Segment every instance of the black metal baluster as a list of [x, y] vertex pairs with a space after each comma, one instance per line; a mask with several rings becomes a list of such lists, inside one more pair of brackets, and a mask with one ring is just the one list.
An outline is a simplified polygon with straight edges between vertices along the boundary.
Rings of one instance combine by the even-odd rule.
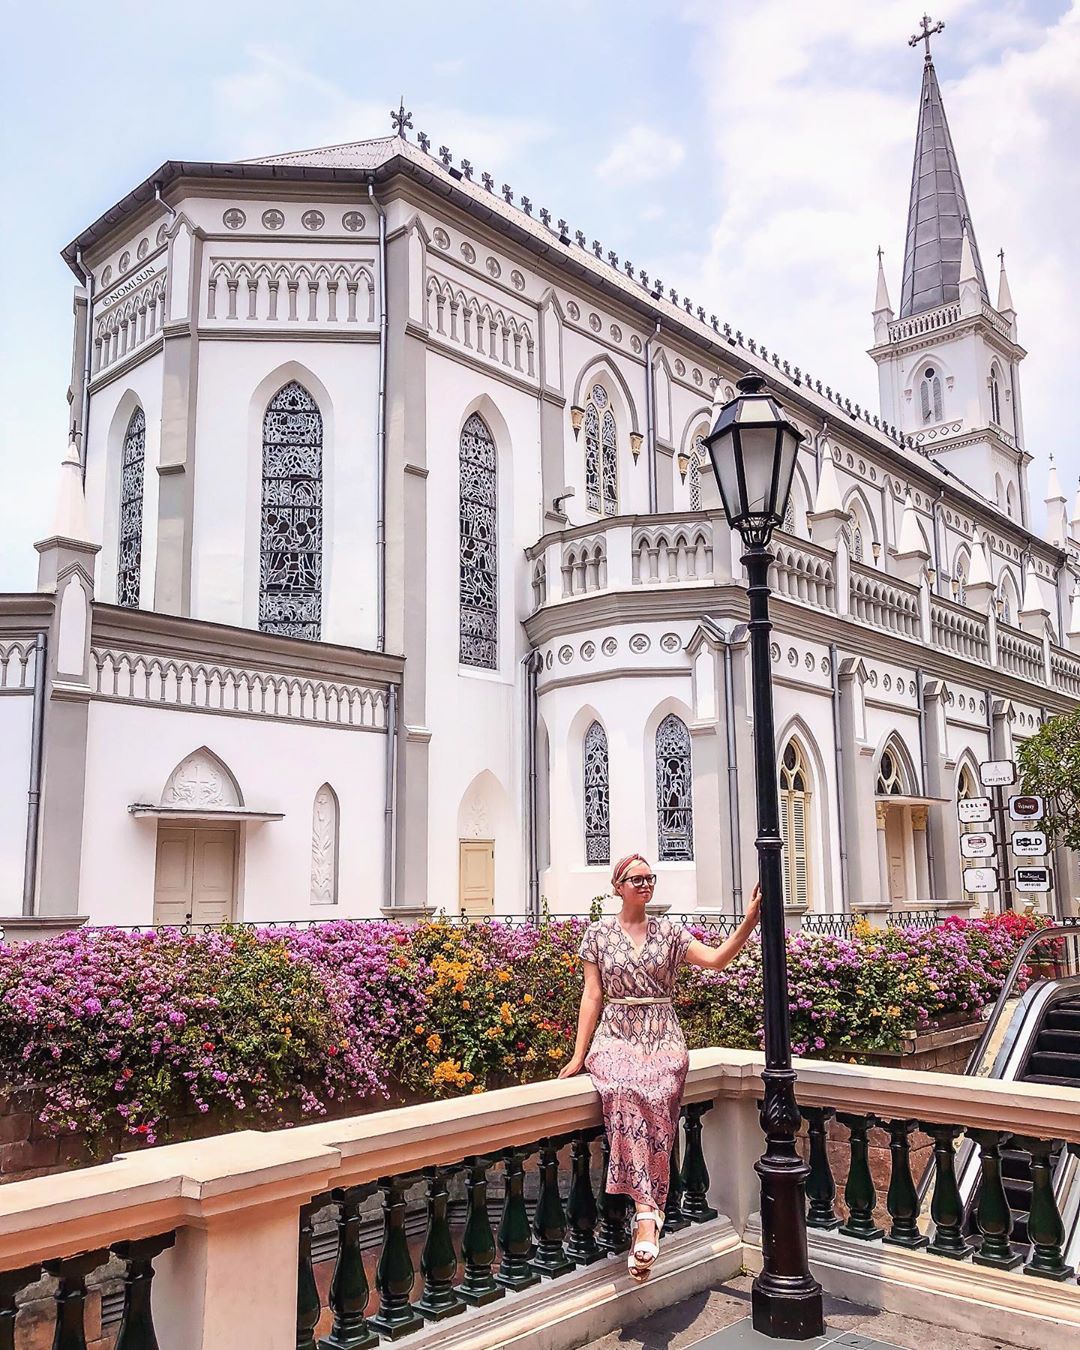
[[102, 1265], [108, 1259], [109, 1251], [101, 1249], [66, 1258], [52, 1259], [43, 1263], [44, 1270], [57, 1279], [58, 1285], [54, 1296], [56, 1304], [56, 1321], [52, 1350], [86, 1350], [85, 1327], [84, 1319], [87, 1276]]
[[0, 1272], [0, 1350], [14, 1350], [15, 1344], [14, 1336], [17, 1309], [16, 1298], [21, 1291], [41, 1278], [41, 1266], [34, 1266]]
[[710, 1206], [707, 1199], [710, 1179], [702, 1144], [702, 1116], [713, 1107], [713, 1102], [689, 1103], [684, 1109], [686, 1148], [682, 1170], [683, 1187], [682, 1214], [693, 1223], [702, 1223], [717, 1217], [718, 1211]]
[[972, 1253], [962, 1231], [963, 1214], [955, 1172], [955, 1141], [963, 1132], [960, 1127], [923, 1122], [920, 1128], [934, 1139], [935, 1179], [931, 1207], [931, 1216], [935, 1225], [935, 1235], [928, 1248], [930, 1252], [953, 1259], [965, 1259]]
[[597, 1234], [597, 1243], [601, 1250], [608, 1254], [619, 1254], [629, 1250], [630, 1242], [629, 1217], [628, 1213], [630, 1201], [626, 1195], [608, 1193], [607, 1188], [610, 1169], [610, 1141], [605, 1131], [602, 1135], [602, 1146], [603, 1174], [600, 1203], [601, 1218]]
[[869, 1165], [867, 1134], [876, 1121], [872, 1115], [837, 1114], [837, 1118], [849, 1131], [850, 1161], [844, 1197], [849, 1210], [849, 1218], [839, 1228], [840, 1233], [869, 1241], [881, 1238], [884, 1232], [874, 1221], [876, 1194]]
[[364, 1315], [370, 1296], [370, 1289], [364, 1265], [360, 1239], [360, 1205], [377, 1190], [375, 1183], [366, 1183], [355, 1187], [337, 1188], [330, 1193], [338, 1208], [338, 1249], [329, 1292], [329, 1306], [334, 1318], [330, 1334], [318, 1341], [318, 1350], [369, 1350], [378, 1344], [379, 1338], [370, 1327]]
[[917, 1120], [891, 1120], [887, 1126], [890, 1136], [891, 1174], [886, 1203], [891, 1222], [889, 1232], [884, 1239], [885, 1243], [912, 1249], [918, 1249], [928, 1245], [929, 1238], [921, 1233], [918, 1226], [920, 1207], [918, 1193], [913, 1180], [910, 1163], [910, 1135], [918, 1126]]
[[296, 1343], [296, 1350], [315, 1350], [314, 1333], [321, 1315], [321, 1301], [315, 1279], [312, 1260], [313, 1216], [315, 1209], [326, 1203], [327, 1197], [318, 1197], [308, 1204], [301, 1207], [299, 1216]]
[[499, 1286], [515, 1290], [527, 1288], [540, 1282], [540, 1275], [532, 1269], [530, 1262], [533, 1250], [529, 1219], [524, 1197], [524, 1161], [533, 1151], [533, 1147], [511, 1147], [502, 1151], [504, 1166], [505, 1190], [503, 1209], [498, 1232], [498, 1243], [502, 1254], [499, 1268], [494, 1278]]
[[378, 1310], [368, 1323], [382, 1336], [392, 1341], [423, 1328], [424, 1320], [411, 1305], [410, 1299], [415, 1273], [407, 1240], [405, 1190], [415, 1178], [409, 1174], [379, 1178], [379, 1185], [383, 1198], [384, 1231], [382, 1248], [377, 1266], [375, 1283], [379, 1298]]
[[123, 1312], [114, 1350], [159, 1350], [153, 1321], [151, 1301], [151, 1287], [154, 1274], [153, 1260], [162, 1252], [174, 1245], [175, 1233], [170, 1233], [140, 1240], [118, 1242], [112, 1245], [112, 1252], [126, 1263]]
[[535, 1243], [535, 1253], [531, 1261], [532, 1268], [545, 1277], [552, 1278], [571, 1272], [575, 1267], [563, 1250], [566, 1224], [563, 1206], [559, 1191], [558, 1172], [558, 1151], [562, 1140], [545, 1137], [539, 1144], [539, 1192], [533, 1220], [533, 1232]]
[[837, 1228], [841, 1222], [834, 1209], [836, 1189], [827, 1150], [827, 1122], [835, 1116], [834, 1108], [799, 1107], [808, 1124], [810, 1173], [806, 1185], [806, 1193], [808, 1198], [807, 1225], [814, 1228], [830, 1230]]
[[1052, 1158], [1053, 1142], [1028, 1137], [1015, 1139], [1016, 1144], [1030, 1154], [1032, 1187], [1028, 1235], [1032, 1244], [1031, 1258], [1024, 1267], [1024, 1273], [1056, 1281], [1068, 1280], [1076, 1271], [1064, 1262], [1062, 1251], [1065, 1232], [1054, 1191]]
[[679, 1123], [677, 1119], [671, 1150], [669, 1164], [669, 1187], [664, 1208], [664, 1220], [663, 1231], [669, 1233], [689, 1227], [690, 1221], [682, 1212], [682, 1204], [684, 1188], [680, 1151]]
[[968, 1128], [967, 1135], [978, 1144], [980, 1151], [981, 1180], [975, 1222], [983, 1241], [973, 1255], [974, 1263], [1006, 1270], [1013, 1269], [1024, 1261], [1023, 1255], [1010, 1241], [1012, 1229], [1012, 1214], [1002, 1179], [1001, 1148], [1009, 1138], [1008, 1134], [997, 1131]]
[[[457, 1273], [457, 1255], [455, 1251], [447, 1213], [449, 1200], [447, 1178], [459, 1169], [434, 1167], [424, 1168], [424, 1175], [427, 1180], [426, 1213], [427, 1222], [425, 1240], [419, 1265], [424, 1281], [421, 1297], [414, 1306], [428, 1320], [436, 1321], [465, 1312], [466, 1304], [454, 1291], [453, 1283]], [[467, 1221], [463, 1244], [467, 1253], [476, 1235], [471, 1232]], [[469, 1220], [472, 1216], [471, 1192]]]
[[492, 1164], [493, 1158], [472, 1156], [465, 1160], [468, 1209], [463, 1239], [464, 1277], [455, 1292], [470, 1305], [481, 1306], [505, 1297], [505, 1289], [495, 1281], [491, 1270], [495, 1257], [495, 1239], [489, 1219], [487, 1205], [487, 1170]]
[[593, 1191], [590, 1173], [591, 1157], [591, 1144], [601, 1131], [594, 1129], [584, 1129], [576, 1132], [571, 1143], [571, 1182], [567, 1206], [568, 1233], [565, 1244], [566, 1255], [577, 1265], [589, 1265], [605, 1258], [596, 1241], [597, 1207]]

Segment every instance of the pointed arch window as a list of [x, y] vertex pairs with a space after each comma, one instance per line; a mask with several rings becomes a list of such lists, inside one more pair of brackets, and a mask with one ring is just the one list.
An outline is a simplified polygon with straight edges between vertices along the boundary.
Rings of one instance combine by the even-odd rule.
[[1011, 625], [1013, 620], [1011, 598], [1009, 589], [1006, 583], [1003, 581], [999, 589], [998, 606], [999, 616], [1005, 624]]
[[991, 369], [990, 383], [991, 413], [993, 422], [999, 426], [1002, 426], [1001, 405], [1001, 396], [999, 374], [996, 366]]
[[674, 714], [669, 714], [660, 722], [655, 739], [658, 830], [658, 856], [660, 861], [693, 861], [693, 822], [691, 746], [689, 732], [684, 722]]
[[924, 423], [938, 422], [942, 420], [943, 413], [941, 380], [936, 368], [930, 366], [924, 371], [920, 383], [920, 395], [922, 419]]
[[311, 640], [320, 639], [322, 602], [323, 488], [322, 478], [323, 424], [319, 407], [309, 392], [296, 381], [290, 381], [270, 400], [263, 421], [263, 437], [259, 630]]
[[495, 443], [488, 426], [478, 414], [471, 414], [462, 428], [459, 445], [459, 525], [460, 561], [459, 584], [459, 659], [461, 664], [488, 669], [498, 669], [497, 561], [497, 455]]
[[591, 391], [584, 411], [586, 499], [588, 509], [606, 515], [613, 515], [618, 513], [618, 464], [616, 422], [607, 392], [601, 384], [595, 384]]
[[338, 874], [340, 811], [337, 795], [328, 783], [324, 783], [316, 793], [313, 808], [310, 900], [312, 904], [336, 904], [338, 900]]
[[794, 491], [793, 490], [789, 497], [781, 527], [782, 532], [794, 536], [797, 531], [795, 500]]
[[702, 509], [701, 478], [702, 470], [706, 463], [707, 452], [704, 441], [704, 433], [699, 432], [693, 440], [688, 471], [689, 505], [691, 510], [697, 511]]
[[969, 559], [965, 553], [958, 560], [956, 566], [956, 599], [959, 604], [966, 605], [967, 601], [967, 579], [969, 567]]
[[125, 433], [122, 449], [120, 511], [117, 575], [117, 604], [124, 607], [137, 608], [140, 600], [145, 462], [145, 440], [146, 424], [144, 410], [138, 406], [132, 414]]
[[610, 812], [608, 743], [605, 730], [598, 721], [593, 721], [586, 732], [583, 749], [585, 856], [587, 865], [610, 864]]
[[798, 741], [792, 738], [785, 748], [780, 767], [780, 797], [784, 903], [788, 907], [807, 908], [810, 902], [809, 821], [811, 794], [811, 780], [804, 751]]
[[882, 752], [879, 764], [875, 790], [876, 796], [903, 796], [908, 794], [908, 786], [906, 769], [903, 757], [891, 741]]

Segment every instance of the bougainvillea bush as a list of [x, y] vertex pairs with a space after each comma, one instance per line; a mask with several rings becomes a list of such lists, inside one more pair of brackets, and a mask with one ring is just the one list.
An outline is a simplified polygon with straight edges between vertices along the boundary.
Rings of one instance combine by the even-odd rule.
[[[42, 1121], [52, 1130], [99, 1134], [119, 1127], [150, 1142], [183, 1136], [190, 1113], [211, 1113], [222, 1129], [255, 1121], [268, 1125], [396, 1100], [448, 1096], [554, 1076], [572, 1048], [582, 979], [578, 948], [585, 921], [576, 919], [526, 924], [468, 924], [443, 919], [410, 927], [388, 922], [336, 921], [302, 930], [231, 928], [212, 933], [83, 931], [0, 950], [0, 1090], [43, 1089]], [[875, 929], [861, 923], [850, 939], [800, 934], [789, 937], [789, 988], [794, 1048], [801, 1055], [850, 1057], [899, 1048], [905, 1037], [953, 1017], [976, 1017], [997, 993], [1020, 944], [1039, 921], [1011, 915], [970, 921], [950, 920], [931, 930]], [[675, 998], [689, 1044], [758, 1048], [762, 1039], [760, 947], [755, 938], [730, 968], [715, 974], [683, 967]]]

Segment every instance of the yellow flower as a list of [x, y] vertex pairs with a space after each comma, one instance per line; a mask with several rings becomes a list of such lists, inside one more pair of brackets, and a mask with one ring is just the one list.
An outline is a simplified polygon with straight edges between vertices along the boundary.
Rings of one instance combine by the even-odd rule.
[[468, 999], [463, 999], [461, 1006], [463, 1010], [470, 1010], [470, 1003]]
[[526, 993], [523, 997], [523, 1002], [527, 1005], [531, 1004], [534, 1000], [532, 994]]
[[513, 1021], [513, 1012], [509, 1002], [503, 1002], [500, 1006], [499, 1010], [500, 1018], [503, 1024], [508, 1025]]
[[432, 1082], [436, 1085], [447, 1084], [460, 1087], [465, 1087], [472, 1076], [464, 1073], [458, 1060], [448, 1059], [437, 1064], [432, 1073]]
[[562, 1060], [563, 1056], [563, 1052], [561, 1050], [553, 1048], [546, 1052], [548, 1057], [554, 1061]]
[[489, 1039], [493, 1039], [498, 1038], [501, 1034], [501, 1027], [496, 1024], [487, 1028], [484, 1033], [485, 1037]]
[[436, 1053], [440, 1051], [442, 1047], [441, 1035], [434, 1033], [427, 1038], [426, 1045], [429, 1051]]
[[501, 983], [506, 983], [510, 981], [512, 977], [510, 971], [501, 969], [496, 972], [496, 978]]
[[423, 1034], [425, 1029], [422, 1024], [417, 1024], [414, 1028], [414, 1034], [419, 1036]]
[[483, 1086], [477, 1085], [472, 1088], [472, 1094], [476, 1094], [483, 1093], [485, 1090]]
[[529, 1047], [524, 1056], [525, 1061], [529, 1063], [535, 1062], [537, 1055], [535, 1049]]
[[901, 1013], [900, 1007], [893, 1005], [886, 1009], [888, 1017], [898, 1017]]

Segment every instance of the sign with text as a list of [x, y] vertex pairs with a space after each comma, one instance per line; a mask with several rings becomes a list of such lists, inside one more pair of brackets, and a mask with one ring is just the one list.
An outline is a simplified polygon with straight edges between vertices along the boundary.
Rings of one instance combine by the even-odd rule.
[[980, 781], [986, 787], [1011, 785], [1015, 782], [1016, 774], [1015, 763], [1009, 759], [1000, 761], [989, 761], [981, 763], [979, 767]]
[[1052, 888], [1051, 870], [1047, 867], [1018, 867], [1014, 870], [1013, 877], [1014, 885], [1018, 891], [1030, 893], [1048, 893]]
[[1022, 857], [1041, 857], [1047, 853], [1047, 835], [1041, 831], [1014, 832], [1010, 842], [1010, 846], [1016, 855]]
[[971, 867], [963, 869], [963, 885], [965, 890], [970, 893], [986, 893], [998, 891], [998, 874], [996, 868], [984, 867]]
[[987, 832], [971, 832], [960, 835], [960, 845], [961, 853], [964, 858], [988, 858], [994, 855], [996, 844], [994, 834]]
[[992, 818], [991, 798], [987, 797], [975, 797], [957, 800], [957, 815], [960, 823], [989, 823]]
[[1044, 814], [1044, 798], [1036, 795], [1014, 795], [1009, 797], [1009, 816], [1014, 821], [1032, 821], [1041, 819]]

